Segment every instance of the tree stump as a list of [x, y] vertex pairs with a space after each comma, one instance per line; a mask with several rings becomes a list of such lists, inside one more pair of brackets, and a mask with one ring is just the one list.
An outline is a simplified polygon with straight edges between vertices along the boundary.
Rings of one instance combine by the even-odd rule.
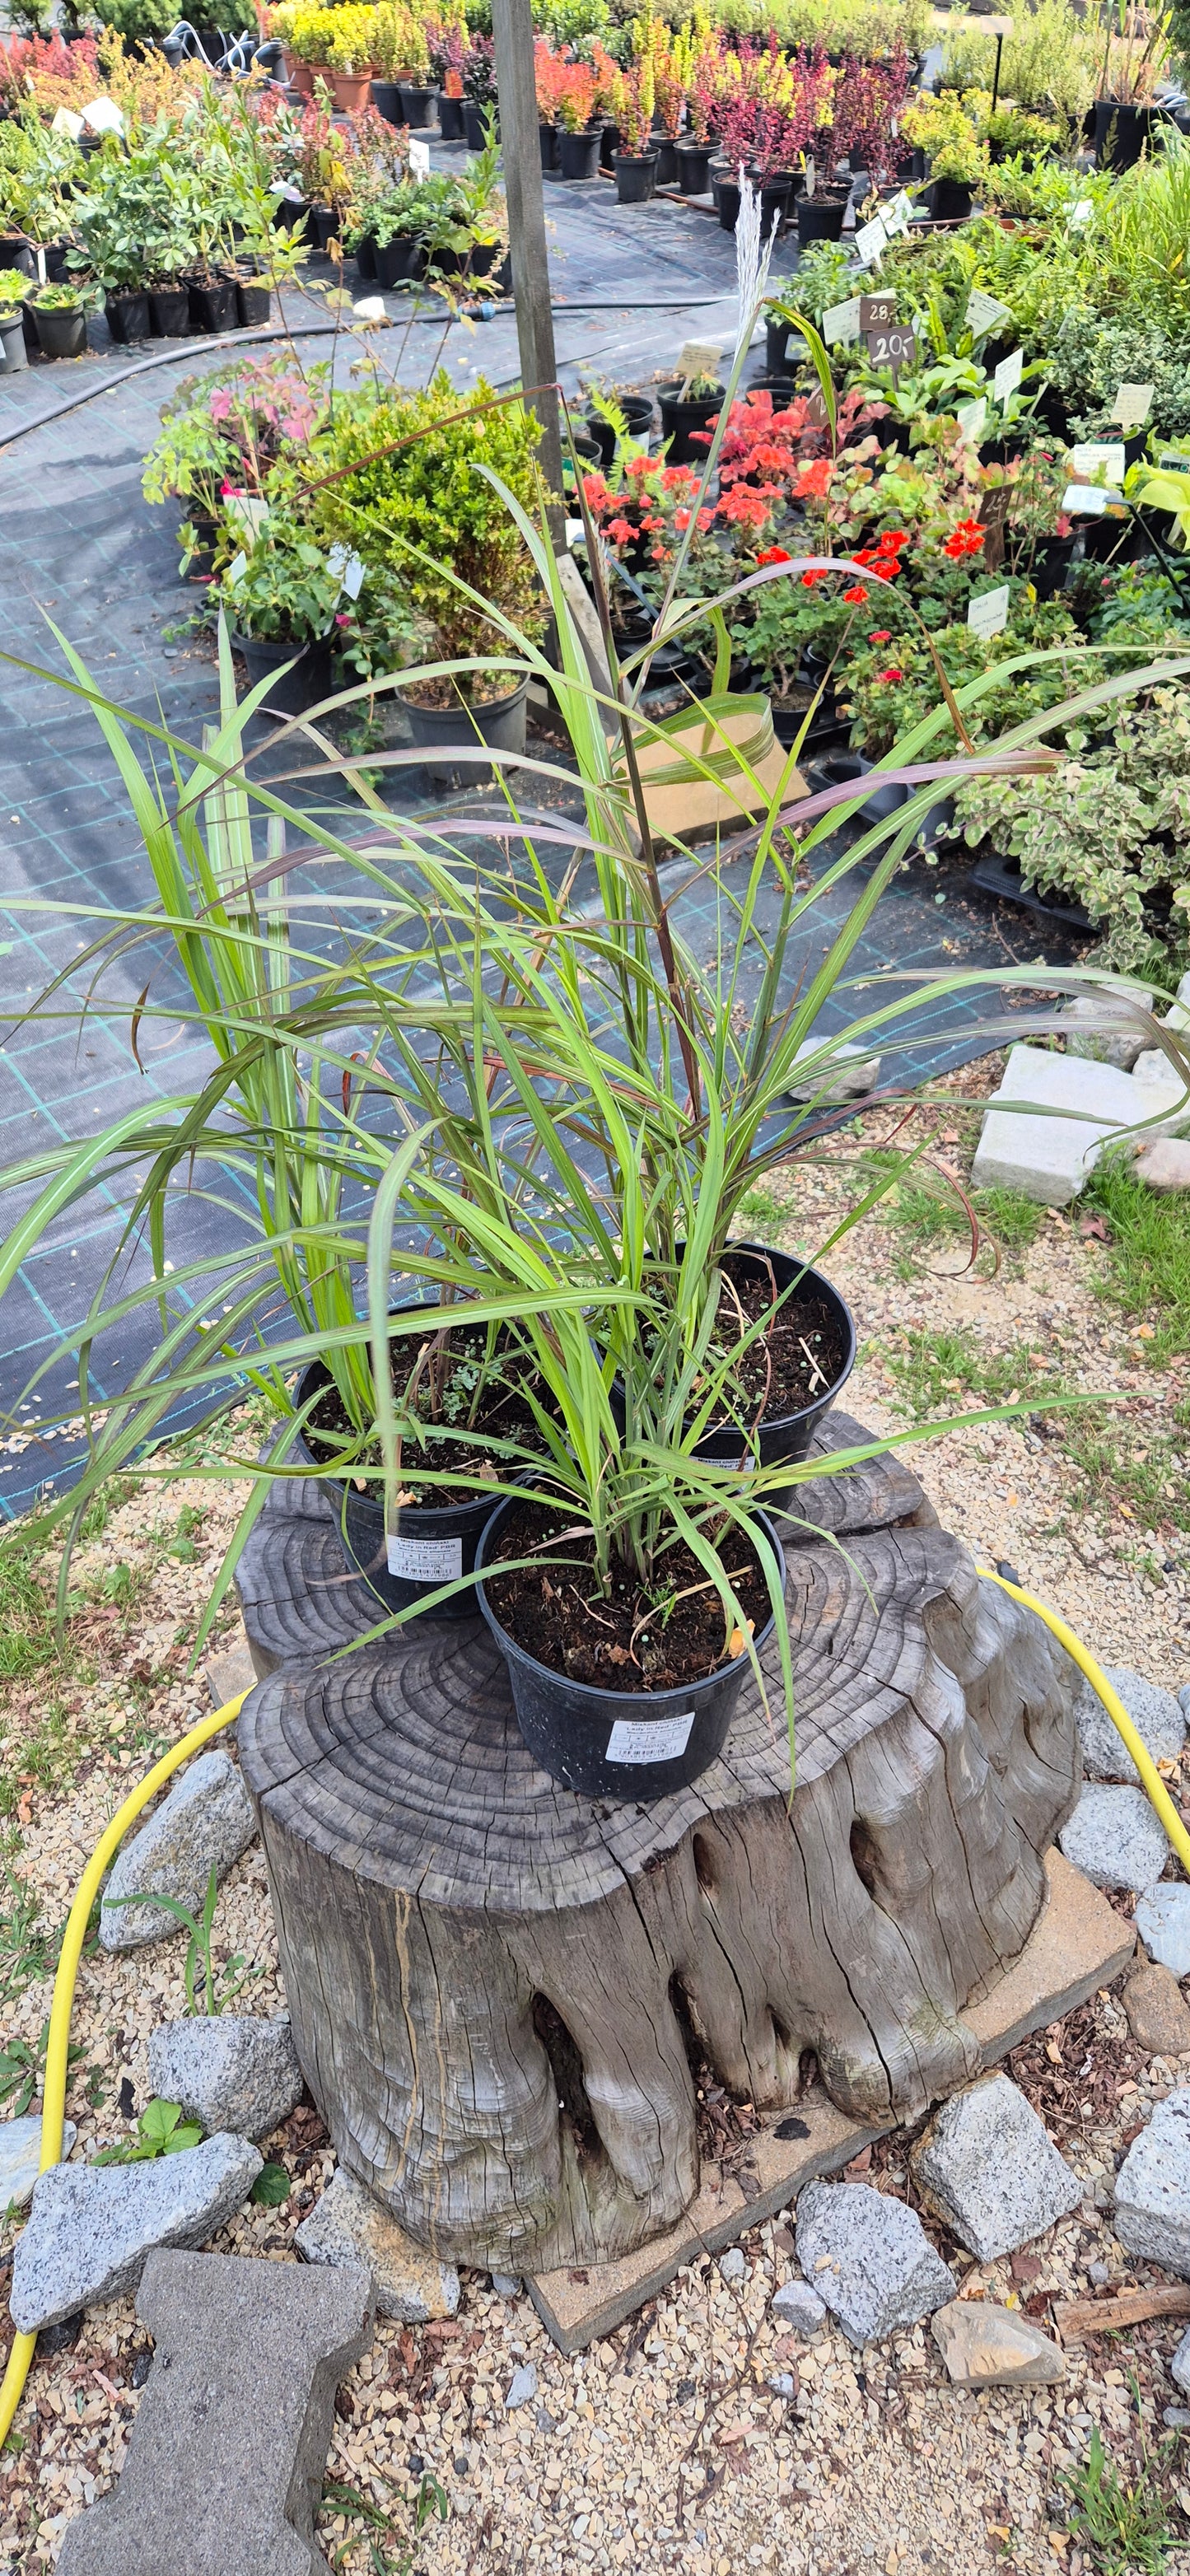
[[[893, 1456], [802, 1490], [803, 1523], [783, 1522], [796, 1693], [797, 1788], [790, 1804], [788, 1743], [749, 1681], [723, 1757], [690, 1788], [649, 1807], [581, 1799], [536, 1768], [515, 1725], [504, 1663], [478, 1616], [418, 1622], [372, 1647], [343, 1652], [375, 1619], [375, 1603], [345, 1565], [331, 1510], [314, 1482], [278, 1482], [243, 1557], [239, 1588], [260, 1683], [239, 1720], [243, 1772], [259, 1812], [297, 2054], [343, 2165], [376, 2193], [413, 2237], [453, 2260], [515, 2271], [622, 2256], [676, 2223], [699, 2186], [695, 2062], [764, 2111], [795, 2102], [816, 2060], [829, 2095], [860, 2120], [910, 2117], [979, 2070], [979, 2048], [960, 2016], [1022, 1949], [1046, 1898], [1042, 1855], [1073, 1807], [1080, 1779], [1071, 1668], [1040, 1621], [986, 1582]], [[866, 1436], [837, 1413], [823, 1428], [823, 1449]], [[773, 1707], [783, 1707], [776, 1653], [767, 1658]]]

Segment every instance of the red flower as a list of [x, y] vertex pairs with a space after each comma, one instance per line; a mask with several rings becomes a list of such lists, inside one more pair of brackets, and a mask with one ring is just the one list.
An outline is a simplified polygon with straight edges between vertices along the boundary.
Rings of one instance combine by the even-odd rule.
[[908, 541], [907, 532], [898, 530], [882, 532], [877, 542], [877, 552], [898, 554]]
[[874, 644], [883, 643], [891, 640], [891, 630], [874, 630], [868, 634], [867, 640]]
[[969, 518], [959, 522], [949, 538], [944, 543], [943, 550], [947, 557], [957, 561], [967, 556], [979, 553], [984, 545], [985, 529], [978, 521]]
[[903, 673], [899, 667], [891, 666], [876, 675], [878, 681], [882, 683], [893, 683], [901, 681], [903, 677]]
[[825, 458], [808, 463], [803, 463], [798, 470], [797, 498], [824, 498], [831, 482], [833, 470], [831, 460]]
[[811, 587], [827, 579], [829, 575], [826, 570], [807, 570], [801, 577], [803, 586]]
[[622, 544], [630, 543], [637, 533], [631, 523], [621, 516], [608, 522], [606, 534], [613, 543]]
[[869, 595], [867, 590], [862, 585], [857, 583], [842, 593], [843, 601], [847, 604], [866, 604]]
[[793, 559], [785, 548], [774, 545], [758, 552], [756, 559], [758, 567], [772, 564], [789, 562]]

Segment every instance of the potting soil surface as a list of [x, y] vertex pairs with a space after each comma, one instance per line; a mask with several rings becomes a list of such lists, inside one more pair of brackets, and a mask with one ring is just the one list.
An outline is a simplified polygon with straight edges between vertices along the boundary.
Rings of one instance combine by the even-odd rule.
[[[237, 352], [192, 341], [149, 347], [168, 362], [137, 375], [142, 350], [113, 348], [99, 318], [86, 357], [0, 377], [0, 543], [6, 568], [0, 831], [5, 896], [39, 899], [38, 910], [6, 909], [0, 1128], [8, 1170], [45, 1145], [102, 1131], [121, 1114], [190, 1090], [210, 1062], [205, 1038], [186, 1021], [178, 969], [150, 935], [103, 976], [103, 1004], [77, 1018], [90, 970], [76, 966], [108, 915], [153, 904], [153, 883], [128, 797], [85, 697], [61, 685], [67, 666], [54, 626], [82, 657], [95, 687], [119, 707], [194, 746], [218, 711], [210, 638], [190, 626], [202, 594], [177, 576], [176, 503], [152, 508], [141, 498], [140, 469], [165, 404], [185, 377], [227, 364]], [[559, 374], [572, 395], [585, 379], [647, 383], [689, 337], [732, 345], [736, 315], [734, 243], [705, 210], [671, 201], [621, 210], [606, 180], [546, 187]], [[120, 1251], [131, 1178], [114, 1173], [76, 1207], [64, 1210], [15, 1277], [0, 1306], [0, 1511], [12, 1515], [71, 1479], [83, 1454], [76, 1353], [60, 1351], [116, 1262], [105, 1305], [149, 1275], [143, 1247]], [[971, 890], [964, 866], [914, 861], [883, 897], [855, 957], [855, 973], [889, 984], [890, 974], [1032, 960], [1063, 964], [1078, 952], [1073, 933]], [[312, 289], [286, 297], [285, 319], [303, 362], [332, 357], [337, 383], [367, 356], [410, 385], [444, 365], [462, 389], [482, 372], [500, 387], [518, 380], [515, 322], [509, 309], [471, 327], [399, 292], [384, 299], [395, 327], [327, 335], [328, 262], [314, 260]], [[883, 1077], [897, 1086], [984, 1051], [1002, 1007], [996, 988], [915, 1012], [905, 1051], [888, 1055]], [[198, 1175], [176, 1228], [175, 1263], [213, 1258], [244, 1238], [252, 1204], [235, 1174]], [[156, 1317], [143, 1311], [107, 1328], [88, 1381], [94, 1402], [111, 1401], [151, 1349]], [[337, 781], [285, 790], [311, 819], [358, 836], [359, 805]], [[854, 874], [832, 893], [795, 945], [791, 972], [801, 978], [854, 897]], [[677, 919], [696, 952], [708, 954], [714, 926], [698, 888], [678, 899]], [[383, 795], [394, 815], [425, 809], [418, 771], [388, 771]], [[175, 1313], [213, 1306], [214, 1283], [172, 1289]], [[145, 1022], [133, 1054], [130, 1018], [147, 980], [159, 1015]], [[854, 1016], [864, 997], [843, 993], [821, 1015], [824, 1030]], [[259, 719], [250, 730], [261, 776], [270, 775], [271, 725]], [[53, 1008], [24, 1018], [55, 976], [64, 979]], [[55, 420], [52, 411], [95, 383], [97, 398]], [[6, 1196], [9, 1224], [34, 1192]], [[773, 273], [791, 270], [797, 252], [781, 248]], [[459, 158], [458, 148], [433, 144], [435, 163]]]

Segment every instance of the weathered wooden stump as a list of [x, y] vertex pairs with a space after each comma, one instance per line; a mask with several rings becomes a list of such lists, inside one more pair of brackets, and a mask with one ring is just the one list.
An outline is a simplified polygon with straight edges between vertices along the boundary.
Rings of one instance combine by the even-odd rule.
[[[345, 1567], [330, 1509], [312, 1482], [278, 1485], [242, 1561], [241, 1596], [255, 1662], [267, 1674], [239, 1720], [244, 1775], [258, 1805], [298, 2055], [343, 2163], [383, 2199], [413, 2236], [455, 2259], [520, 2271], [621, 2255], [673, 2225], [697, 2191], [698, 2157], [689, 2043], [763, 2110], [795, 2102], [812, 2052], [833, 2100], [862, 2119], [912, 2115], [977, 2070], [979, 2049], [960, 2016], [1021, 1950], [1046, 1898], [1042, 1856], [1078, 1794], [1071, 1669], [1040, 1622], [978, 1576], [904, 1467], [893, 1458], [804, 1490], [809, 1527], [784, 1524], [796, 1688], [797, 1787], [790, 1807], [787, 1743], [749, 1684], [723, 1758], [691, 1788], [651, 1807], [583, 1800], [535, 1768], [516, 1728], [503, 1663], [478, 1617], [418, 1623], [381, 1645], [343, 1652], [375, 1620], [374, 1603]], [[864, 1436], [836, 1414], [823, 1447]], [[776, 1655], [768, 1677], [782, 1707]]]

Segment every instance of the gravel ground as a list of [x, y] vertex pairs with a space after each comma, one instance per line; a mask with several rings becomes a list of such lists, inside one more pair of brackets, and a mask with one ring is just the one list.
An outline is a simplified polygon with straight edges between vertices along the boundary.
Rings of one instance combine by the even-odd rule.
[[[415, 2332], [386, 2323], [341, 2392], [320, 2534], [332, 2564], [359, 2573], [616, 2569], [641, 2562], [714, 2573], [779, 2566], [797, 2576], [917, 2576], [917, 2570], [1091, 2569], [1069, 2531], [1059, 2474], [1081, 2460], [1094, 2425], [1129, 2478], [1146, 2443], [1177, 2533], [1190, 2519], [1190, 2461], [1160, 2415], [1177, 2397], [1166, 2367], [1182, 2327], [1168, 2321], [1071, 2351], [1059, 2388], [971, 2397], [951, 2390], [925, 2329], [856, 2355], [834, 2329], [806, 2347], [768, 2321], [768, 2300], [793, 2267], [786, 2212], [745, 2239], [746, 2278], [731, 2287], [710, 2258], [688, 2269], [635, 2321], [571, 2360], [555, 2353], [525, 2296], [506, 2302], [469, 2274], [456, 2320]], [[66, 1657], [0, 1686], [7, 1862], [59, 1924], [81, 1865], [130, 1780], [208, 1704], [202, 1676], [185, 1676], [197, 1618], [237, 1497], [193, 1477], [168, 1489], [147, 1480], [76, 1561]], [[1150, 1369], [1136, 1327], [1094, 1294], [1108, 1251], [1066, 1218], [1048, 1217], [1032, 1249], [990, 1278], [959, 1275], [962, 1247], [927, 1251], [910, 1276], [901, 1230], [873, 1220], [829, 1255], [866, 1340], [846, 1402], [867, 1423], [904, 1427], [898, 1371], [912, 1333], [953, 1329], [994, 1357], [1030, 1343], [1065, 1384], [1126, 1394], [1120, 1437], [1157, 1427], [1186, 1393], [1185, 1363]], [[1060, 1437], [997, 1425], [933, 1436], [913, 1459], [944, 1521], [976, 1548], [1011, 1560], [1101, 1654], [1176, 1688], [1190, 1676], [1189, 1543], [1167, 1522], [1146, 1530], [1110, 1497], [1093, 1508]], [[1086, 2184], [1083, 2209], [1010, 2263], [975, 2268], [942, 2229], [931, 2230], [967, 2294], [1017, 2299], [1045, 2325], [1049, 2295], [1089, 2294], [1092, 2263], [1120, 2282], [1157, 2277], [1131, 2263], [1110, 2232], [1110, 2186], [1124, 2141], [1172, 2083], [1190, 2081], [1190, 2063], [1140, 2058], [1115, 1992], [1016, 2053], [1013, 2068]], [[127, 2300], [89, 2314], [72, 2348], [38, 2357], [0, 2474], [0, 2568], [30, 2576], [52, 2564], [67, 2520], [112, 2483], [136, 2404], [147, 2341]], [[183, 1940], [119, 1957], [93, 1953], [81, 1970], [73, 2034], [82, 2051], [68, 2097], [84, 2154], [126, 2132], [148, 2095], [146, 2041], [153, 2026], [183, 2008]], [[289, 2167], [292, 2197], [281, 2209], [253, 2208], [213, 2241], [217, 2249], [288, 2260], [291, 2234], [333, 2167], [317, 2114], [305, 2107], [265, 2149]], [[284, 2005], [262, 1863], [255, 1846], [227, 1878], [216, 1919], [216, 1959], [239, 1954], [245, 2007], [268, 2012]], [[791, 1236], [813, 1246], [849, 1181], [836, 1165], [789, 1189]], [[36, 2044], [51, 1990], [40, 1975], [3, 2010], [4, 2037]], [[902, 2132], [864, 2166], [881, 2188], [912, 2196]], [[536, 2366], [536, 2394], [511, 2413], [504, 2403], [516, 2367]], [[961, 1169], [967, 1133], [958, 1108], [939, 1152]], [[995, 1079], [995, 1062], [956, 1078], [953, 1092], [981, 1093]], [[785, 2372], [793, 2396], [768, 2387]]]

